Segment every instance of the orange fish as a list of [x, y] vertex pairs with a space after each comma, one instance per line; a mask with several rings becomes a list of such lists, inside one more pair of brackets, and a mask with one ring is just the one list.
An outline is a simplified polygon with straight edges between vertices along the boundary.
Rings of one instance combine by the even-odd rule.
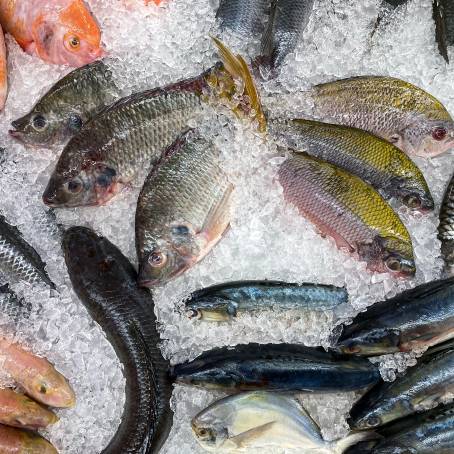
[[154, 3], [157, 5], [158, 5], [163, 1], [161, 0], [145, 0], [145, 4], [147, 5], [153, 2]]
[[0, 23], [6, 32], [10, 33], [24, 50], [31, 54], [36, 54], [42, 59], [51, 63], [68, 65], [78, 67], [89, 63], [103, 56], [103, 51], [101, 47], [101, 30], [83, 0], [0, 0]]
[[6, 51], [3, 32], [0, 25], [0, 110], [2, 110], [4, 106], [7, 94], [7, 70], [6, 55]]

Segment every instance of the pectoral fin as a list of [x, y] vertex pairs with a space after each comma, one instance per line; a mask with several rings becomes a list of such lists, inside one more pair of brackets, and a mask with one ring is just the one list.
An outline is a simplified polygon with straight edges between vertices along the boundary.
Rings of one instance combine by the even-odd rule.
[[233, 437], [229, 438], [229, 441], [233, 443], [237, 448], [242, 448], [247, 447], [250, 442], [259, 438], [268, 431], [271, 430], [276, 423], [274, 420], [270, 422], [256, 427], [248, 430], [237, 435]]

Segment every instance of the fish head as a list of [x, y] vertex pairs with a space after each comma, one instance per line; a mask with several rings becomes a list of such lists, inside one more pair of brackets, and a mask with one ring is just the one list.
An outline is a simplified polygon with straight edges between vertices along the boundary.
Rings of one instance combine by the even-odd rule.
[[69, 408], [74, 407], [76, 400], [75, 393], [63, 375], [61, 374], [52, 367], [50, 367], [46, 373], [41, 373], [35, 374], [25, 388], [30, 395], [41, 402], [53, 407], [62, 408]]
[[191, 425], [193, 433], [197, 441], [205, 450], [210, 451], [216, 452], [228, 438], [228, 432], [227, 428], [222, 427], [211, 427], [207, 424], [205, 424], [201, 421], [196, 421], [194, 417]]
[[415, 177], [407, 178], [396, 183], [395, 187], [396, 187], [400, 198], [405, 205], [411, 210], [426, 213], [434, 210], [435, 204], [429, 189], [425, 180]]
[[103, 163], [90, 160], [68, 171], [61, 171], [60, 166], [58, 164], [49, 181], [43, 195], [43, 200], [46, 205], [56, 208], [63, 207], [97, 206], [105, 204], [115, 195], [119, 192], [120, 186], [115, 169]]
[[53, 11], [46, 15], [41, 15], [36, 18], [32, 31], [36, 51], [40, 58], [55, 64], [64, 64], [79, 67], [101, 58], [104, 54], [101, 44], [101, 32], [99, 26], [82, 0], [72, 0], [68, 6], [57, 13]]
[[45, 104], [37, 104], [31, 112], [11, 123], [12, 129], [8, 131], [10, 135], [19, 141], [27, 145], [49, 148], [57, 144], [64, 143], [81, 129], [83, 122], [81, 115], [67, 104], [59, 105], [57, 109], [49, 109]]
[[139, 285], [146, 287], [151, 287], [163, 285], [188, 270], [198, 259], [201, 253], [201, 246], [197, 235], [193, 228], [186, 223], [168, 225], [156, 236], [147, 242], [147, 248], [141, 256], [139, 267]]
[[187, 315], [189, 319], [197, 319], [214, 322], [221, 322], [228, 321], [237, 316], [237, 305], [235, 302], [225, 298], [215, 297], [208, 297], [204, 298], [198, 298], [192, 299], [187, 302], [185, 307]]
[[446, 120], [429, 120], [426, 119], [417, 121], [403, 131], [401, 135], [397, 135], [391, 139], [398, 147], [412, 154], [426, 158], [435, 156], [445, 152], [454, 146], [454, 122]]

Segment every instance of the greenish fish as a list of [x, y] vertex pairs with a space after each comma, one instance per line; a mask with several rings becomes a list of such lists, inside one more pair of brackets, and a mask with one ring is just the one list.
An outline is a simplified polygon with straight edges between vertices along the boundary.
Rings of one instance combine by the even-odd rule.
[[194, 292], [185, 303], [185, 310], [188, 317], [209, 321], [219, 322], [232, 320], [240, 314], [266, 310], [279, 310], [320, 311], [333, 309], [339, 305], [348, 302], [348, 295], [346, 289], [333, 286], [317, 284], [295, 284], [277, 281], [240, 281], [216, 285]]
[[136, 214], [136, 245], [139, 262], [139, 282], [141, 286], [151, 287], [163, 284], [183, 273], [204, 257], [222, 237], [230, 222], [230, 207], [233, 188], [219, 164], [220, 150], [194, 130], [190, 130], [178, 138], [166, 151], [160, 162], [152, 169], [143, 186], [138, 199]]
[[391, 142], [408, 154], [413, 154], [425, 157], [430, 157], [443, 153], [454, 146], [454, 123], [451, 116], [441, 102], [421, 88], [399, 79], [379, 76], [362, 76], [330, 82], [315, 86], [309, 92], [309, 97], [313, 104], [313, 116], [322, 120], [354, 127], [368, 131]]
[[101, 61], [96, 61], [71, 72], [53, 85], [35, 105], [28, 114], [12, 122], [13, 129], [9, 131], [11, 135], [26, 144], [43, 147], [50, 147], [66, 143], [72, 137], [92, 118], [105, 107], [113, 102], [119, 95], [119, 91], [115, 85], [111, 72], [105, 63]]
[[369, 270], [377, 272], [388, 272], [398, 277], [412, 277], [415, 273], [415, 264], [411, 239], [407, 230], [398, 216], [375, 189], [356, 176], [350, 174], [330, 164], [302, 153], [296, 153], [281, 165], [278, 173], [279, 181], [283, 188], [285, 199], [297, 207], [300, 213], [315, 225], [322, 234], [332, 237], [339, 248], [346, 250], [366, 263]]
[[434, 209], [434, 202], [427, 184], [422, 173], [409, 157], [398, 148], [385, 140], [359, 129], [343, 126], [302, 119], [293, 120], [273, 120], [269, 122], [269, 129], [273, 137], [286, 146], [298, 151], [302, 150], [310, 155], [335, 165], [366, 180], [375, 188], [383, 193], [388, 198], [395, 197], [412, 210], [429, 211]]
[[294, 396], [260, 391], [242, 393], [224, 398], [213, 403], [194, 417], [191, 423], [194, 436], [201, 446], [206, 450], [212, 452], [246, 452], [250, 449], [266, 448], [285, 449], [299, 449], [305, 452], [313, 452], [321, 454], [334, 454], [341, 453], [350, 446], [369, 437], [368, 433], [360, 433], [352, 434], [341, 440], [330, 442], [324, 441], [319, 427], [300, 403]]

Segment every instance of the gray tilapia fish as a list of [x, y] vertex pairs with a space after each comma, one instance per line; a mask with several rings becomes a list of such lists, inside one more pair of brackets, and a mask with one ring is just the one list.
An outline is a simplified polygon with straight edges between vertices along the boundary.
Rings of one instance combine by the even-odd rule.
[[129, 184], [141, 169], [149, 169], [160, 157], [163, 151], [183, 132], [188, 129], [188, 122], [200, 111], [202, 104], [211, 100], [215, 103], [223, 102], [230, 105], [234, 112], [251, 120], [252, 116], [259, 122], [259, 129], [265, 129], [265, 121], [256, 89], [247, 65], [242, 57], [233, 55], [219, 40], [215, 39], [224, 63], [218, 64], [198, 77], [181, 81], [168, 86], [133, 94], [114, 103], [82, 128], [80, 132], [70, 140], [64, 149], [43, 195], [44, 204], [54, 207], [68, 207], [102, 205], [116, 195], [124, 186]]
[[454, 277], [444, 280], [436, 281], [421, 285], [382, 302], [377, 303], [355, 317], [352, 324], [344, 327], [341, 335], [337, 342], [336, 349], [344, 353], [367, 356], [373, 356], [401, 352], [408, 352], [414, 349], [422, 349], [439, 344], [454, 337]]
[[441, 254], [444, 260], [445, 266], [445, 271], [447, 275], [454, 275], [454, 176], [452, 176], [444, 195], [443, 201], [440, 210], [438, 232], [438, 238], [441, 242]]
[[7, 282], [11, 282], [26, 281], [33, 284], [38, 283], [43, 283], [54, 289], [55, 286], [49, 277], [45, 269], [46, 265], [34, 248], [25, 241], [17, 227], [10, 225], [4, 216], [0, 215], [0, 273], [5, 276]]
[[298, 44], [304, 30], [308, 24], [315, 0], [272, 0], [271, 12], [267, 29], [263, 37], [262, 46], [262, 54], [264, 61], [273, 69], [277, 68], [281, 66], [288, 54], [294, 51]]
[[277, 310], [320, 311], [333, 309], [341, 304], [348, 303], [348, 294], [345, 288], [318, 284], [294, 284], [277, 281], [240, 281], [221, 284], [202, 289], [193, 293], [185, 303], [185, 310], [188, 317], [209, 321], [226, 321], [236, 318], [239, 314], [267, 310]]
[[372, 133], [394, 144], [408, 154], [414, 154], [424, 157], [429, 157], [437, 155], [446, 151], [454, 146], [454, 123], [451, 116], [441, 102], [425, 91], [407, 82], [395, 78], [380, 76], [363, 76], [339, 80], [318, 85], [314, 87], [306, 94], [313, 105], [311, 114], [314, 118], [338, 124], [355, 127]]
[[126, 383], [126, 400], [120, 425], [112, 439], [102, 453], [106, 454], [135, 453], [158, 453], [166, 439], [172, 426], [173, 413], [169, 406], [173, 387], [168, 377], [169, 365], [160, 352], [159, 345], [160, 340], [156, 325], [153, 300], [149, 292], [137, 286], [137, 273], [127, 258], [108, 240], [83, 227], [73, 227], [64, 232], [63, 247], [67, 266], [71, 281], [78, 296], [90, 314], [103, 330], [123, 366]]
[[376, 190], [359, 178], [344, 171], [330, 164], [302, 153], [294, 153], [292, 157], [286, 160], [281, 166], [278, 173], [280, 185], [282, 185], [285, 199], [297, 207], [300, 213], [315, 225], [320, 232], [333, 238], [339, 248], [347, 251], [360, 260], [365, 261], [369, 270], [376, 272], [388, 272], [397, 277], [408, 278], [415, 274], [415, 264], [411, 239], [407, 230], [397, 215]]
[[454, 397], [454, 346], [451, 340], [448, 346], [443, 349], [434, 348], [434, 353], [430, 350], [419, 360], [417, 365], [407, 370], [405, 375], [399, 376], [394, 382], [380, 382], [357, 401], [350, 412], [349, 424], [352, 429], [373, 429], [414, 413], [427, 410], [440, 403], [446, 402]]
[[436, 39], [440, 53], [448, 64], [449, 62], [448, 47], [454, 45], [454, 3], [450, 0], [433, 0], [433, 16], [436, 27]]
[[220, 151], [210, 142], [206, 140], [196, 131], [190, 130], [178, 138], [166, 151], [160, 162], [152, 169], [143, 186], [138, 199], [136, 214], [136, 246], [139, 262], [139, 284], [148, 287], [164, 284], [187, 270], [204, 257], [221, 238], [229, 225], [231, 197], [233, 187], [219, 165]]
[[408, 156], [395, 146], [384, 140], [365, 131], [350, 127], [302, 119], [286, 120], [275, 119], [268, 122], [270, 134], [283, 145], [297, 151], [301, 150], [310, 155], [330, 163], [360, 177], [382, 192], [388, 198], [395, 197], [411, 209], [425, 212], [434, 209], [434, 202], [423, 174]]
[[260, 344], [253, 343], [229, 347], [217, 348], [203, 353], [191, 361], [173, 366], [171, 375], [180, 383], [211, 389], [223, 389], [231, 391], [246, 390], [301, 391], [333, 392], [358, 390], [374, 384], [379, 380], [380, 374], [376, 366], [366, 359], [340, 355], [325, 351], [321, 348], [313, 348], [295, 344]]
[[259, 391], [238, 394], [221, 399], [213, 403], [194, 417], [191, 422], [193, 434], [201, 446], [206, 450], [212, 452], [247, 452], [251, 449], [299, 449], [305, 452], [315, 452], [321, 454], [335, 454], [344, 452], [346, 448], [370, 436], [366, 433], [352, 434], [340, 440], [328, 442], [324, 440], [319, 427], [298, 400], [293, 396], [282, 394]]
[[28, 114], [12, 122], [13, 129], [9, 131], [11, 135], [26, 144], [43, 147], [50, 147], [66, 143], [72, 137], [80, 131], [82, 127], [86, 123], [105, 107], [113, 102], [119, 95], [119, 91], [115, 85], [109, 68], [101, 61], [97, 61], [74, 70], [53, 85], [38, 101]]
[[263, 18], [268, 8], [269, 0], [251, 0], [247, 1], [241, 0], [221, 0], [216, 16], [217, 20], [222, 28], [226, 28], [232, 30], [240, 36], [249, 37], [259, 34], [263, 29]]

